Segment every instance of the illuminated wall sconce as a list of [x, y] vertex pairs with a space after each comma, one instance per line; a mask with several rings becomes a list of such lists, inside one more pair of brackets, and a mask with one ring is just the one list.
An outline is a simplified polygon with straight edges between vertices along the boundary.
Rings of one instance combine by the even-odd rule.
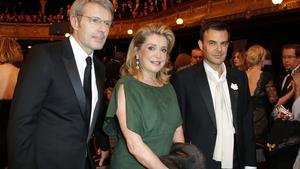
[[128, 29], [127, 32], [128, 35], [132, 35], [133, 34], [133, 30], [132, 29]]
[[181, 18], [177, 18], [176, 21], [177, 26], [178, 25], [182, 25], [183, 23], [183, 19]]
[[283, 0], [272, 0], [272, 3], [276, 5], [277, 5], [281, 4]]

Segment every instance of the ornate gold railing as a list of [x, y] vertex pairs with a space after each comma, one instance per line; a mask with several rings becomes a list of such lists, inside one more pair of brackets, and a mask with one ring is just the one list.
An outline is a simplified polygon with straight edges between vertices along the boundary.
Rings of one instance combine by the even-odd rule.
[[[127, 34], [127, 29], [132, 29], [134, 32], [143, 25], [154, 22], [162, 22], [169, 26], [174, 30], [183, 29], [198, 26], [205, 21], [217, 19], [227, 20], [242, 19], [248, 19], [255, 16], [266, 15], [272, 15], [289, 11], [300, 11], [300, 0], [284, 0], [281, 5], [273, 5], [271, 0], [200, 0], [196, 0], [189, 3], [180, 5], [162, 12], [157, 13], [146, 17], [126, 20], [114, 21], [109, 34], [110, 39], [126, 38], [132, 35]], [[49, 24], [40, 24], [18, 23], [0, 23], [0, 36], [14, 37], [18, 39], [35, 40], [55, 40], [62, 39], [64, 36], [52, 35], [49, 34]], [[185, 21], [182, 25], [177, 25], [175, 21], [179, 17]]]

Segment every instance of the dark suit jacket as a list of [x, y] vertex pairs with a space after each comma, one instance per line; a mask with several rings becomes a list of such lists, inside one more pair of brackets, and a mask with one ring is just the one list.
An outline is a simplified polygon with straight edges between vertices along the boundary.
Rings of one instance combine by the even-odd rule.
[[[287, 94], [292, 89], [291, 82], [293, 79], [294, 78], [290, 75], [291, 71], [286, 71], [288, 72], [285, 72], [279, 76], [279, 77], [278, 89], [279, 97], [281, 97]], [[291, 97], [283, 106], [288, 109], [291, 110], [294, 100], [294, 97]], [[285, 77], [286, 75], [287, 77], [285, 83], [283, 87], [282, 89], [282, 87]]]
[[[90, 128], [85, 115], [85, 96], [84, 92], [77, 68], [74, 56], [69, 40], [68, 39], [63, 41], [49, 44], [40, 45], [32, 48], [26, 57], [21, 69], [13, 99], [10, 115], [8, 133], [9, 169], [84, 169], [88, 158], [93, 168], [95, 167], [91, 159], [90, 153], [87, 147], [93, 131], [98, 114], [101, 109], [103, 83], [105, 75], [105, 70], [103, 65], [98, 58], [94, 57], [95, 72], [98, 92], [98, 100], [92, 119], [92, 124]], [[107, 140], [103, 146], [107, 147]], [[107, 139], [104, 135], [102, 139]]]
[[[177, 94], [179, 104], [183, 118], [183, 125], [186, 142], [194, 143], [202, 153], [203, 152], [206, 158], [206, 165], [207, 169], [215, 169], [216, 161], [212, 160], [215, 144], [217, 131], [215, 114], [214, 109], [213, 102], [207, 78], [204, 67], [203, 62], [202, 62], [179, 72], [172, 77], [172, 83]], [[247, 76], [242, 72], [227, 68], [227, 79], [231, 101], [233, 116], [233, 124], [235, 128], [235, 149], [236, 149], [240, 165], [245, 166], [256, 166], [255, 144], [253, 131], [250, 99]], [[238, 86], [238, 90], [234, 90], [231, 88], [231, 84], [235, 84]]]

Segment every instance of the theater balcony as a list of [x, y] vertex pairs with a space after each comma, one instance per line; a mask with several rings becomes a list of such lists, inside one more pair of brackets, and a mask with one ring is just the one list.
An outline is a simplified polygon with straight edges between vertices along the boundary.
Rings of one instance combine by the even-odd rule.
[[[284, 24], [287, 22], [299, 23], [300, 19], [300, 0], [284, 0], [280, 5], [274, 5], [271, 0], [197, 0], [193, 1], [191, 0], [159, 12], [143, 17], [132, 19], [115, 20], [110, 30], [109, 39], [123, 39], [129, 38], [133, 35], [128, 34], [128, 30], [132, 30], [133, 33], [142, 26], [149, 23], [158, 22], [162, 22], [169, 26], [178, 34], [185, 34], [199, 28], [203, 22], [213, 20], [223, 20], [233, 25], [233, 27], [246, 29], [250, 25], [255, 24], [256, 27], [275, 24]], [[37, 24], [35, 23], [10, 23], [0, 22], [0, 36], [13, 37], [19, 40], [43, 40], [50, 41], [59, 40], [64, 38], [64, 34], [71, 31], [69, 24], [64, 22], [60, 23]], [[182, 24], [177, 24], [176, 19], [181, 18], [183, 22]]]

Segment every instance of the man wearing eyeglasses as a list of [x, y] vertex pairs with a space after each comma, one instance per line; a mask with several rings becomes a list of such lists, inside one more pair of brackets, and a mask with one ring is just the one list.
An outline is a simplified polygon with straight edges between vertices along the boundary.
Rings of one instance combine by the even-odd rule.
[[[270, 153], [268, 162], [269, 164], [269, 168], [275, 169], [292, 168], [295, 160], [297, 156], [300, 145], [300, 136], [298, 131], [300, 122], [296, 121], [291, 121], [283, 119], [278, 118], [273, 121], [269, 134], [267, 146]], [[282, 61], [285, 71], [283, 76], [282, 76], [278, 87], [280, 87], [279, 92], [280, 97], [277, 104], [283, 106], [290, 111], [292, 110], [292, 106], [294, 102], [297, 90], [296, 89], [296, 85], [293, 79], [293, 72], [295, 72], [300, 64], [300, 45], [296, 44], [285, 44], [282, 49]]]
[[[104, 66], [97, 57], [93, 56], [94, 50], [99, 50], [103, 48], [113, 19], [114, 11], [112, 4], [109, 0], [76, 0], [71, 7], [71, 11], [70, 22], [73, 29], [73, 33], [71, 37], [60, 42], [35, 46], [29, 52], [22, 66], [16, 88], [11, 109], [8, 132], [9, 169], [94, 169], [95, 165], [91, 156], [89, 149], [89, 142], [98, 116], [102, 116], [102, 95], [105, 73]], [[108, 155], [108, 151], [109, 146], [107, 137], [102, 135], [101, 144], [102, 154], [101, 163]]]
[[283, 66], [285, 70], [284, 71], [280, 76], [278, 87], [279, 87], [279, 96], [281, 97], [278, 102], [278, 104], [284, 105], [287, 109], [291, 110], [291, 108], [293, 101], [294, 87], [292, 80], [291, 72], [300, 64], [300, 61], [299, 56], [296, 55], [296, 51], [299, 46], [298, 44], [287, 44], [283, 46], [282, 51], [282, 60]]

